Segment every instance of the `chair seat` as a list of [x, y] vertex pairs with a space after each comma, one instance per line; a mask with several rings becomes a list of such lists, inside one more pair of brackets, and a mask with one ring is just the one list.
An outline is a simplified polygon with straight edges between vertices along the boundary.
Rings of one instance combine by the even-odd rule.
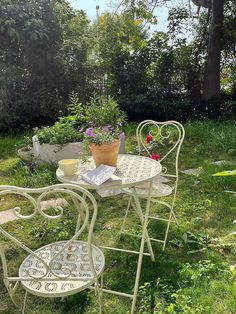
[[[154, 198], [162, 197], [167, 196], [172, 194], [173, 190], [174, 189], [170, 186], [166, 184], [158, 183], [160, 184], [154, 184], [152, 187], [151, 197]], [[148, 189], [144, 188], [140, 188], [136, 187], [136, 190], [138, 197], [143, 198], [147, 198], [148, 196]], [[122, 190], [125, 191], [123, 192], [130, 195], [133, 193], [132, 190], [133, 189], [127, 188]]]
[[[49, 271], [45, 278], [49, 279], [45, 281], [38, 279], [33, 279], [30, 281], [20, 281], [25, 289], [34, 295], [52, 297], [61, 297], [76, 293], [90, 286], [94, 283], [94, 279], [90, 278], [83, 280], [66, 280], [62, 279], [58, 280], [52, 280], [52, 278], [58, 278]], [[62, 268], [64, 266], [71, 268], [71, 273], [70, 277], [93, 277], [93, 274], [90, 268], [88, 252], [88, 243], [81, 241], [74, 241], [63, 251], [65, 252], [59, 254], [51, 264], [51, 268], [56, 274], [63, 275]], [[27, 272], [30, 268], [34, 276], [42, 276], [45, 272], [45, 265], [30, 253], [22, 263], [19, 269], [19, 277], [31, 278]], [[41, 257], [48, 265], [51, 260], [62, 248], [68, 241], [62, 241], [49, 244], [35, 251], [39, 257]], [[92, 254], [95, 270], [98, 277], [100, 276], [104, 269], [105, 265], [105, 257], [101, 250], [92, 244]]]

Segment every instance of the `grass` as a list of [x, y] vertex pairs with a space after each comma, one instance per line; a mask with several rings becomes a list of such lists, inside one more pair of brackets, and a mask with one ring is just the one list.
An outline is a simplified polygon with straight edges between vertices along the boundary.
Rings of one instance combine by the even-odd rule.
[[[148, 257], [144, 257], [140, 286], [139, 297], [136, 314], [163, 314], [167, 313], [192, 314], [232, 314], [236, 312], [236, 286], [235, 281], [236, 273], [228, 267], [236, 262], [236, 246], [235, 236], [229, 234], [236, 228], [232, 223], [236, 216], [236, 198], [224, 192], [226, 190], [236, 190], [236, 177], [211, 177], [213, 173], [223, 170], [232, 170], [236, 167], [231, 165], [219, 166], [209, 164], [208, 162], [225, 159], [235, 163], [236, 149], [236, 124], [233, 120], [226, 122], [201, 122], [185, 124], [186, 136], [180, 158], [180, 168], [184, 169], [202, 167], [204, 172], [197, 177], [181, 174], [176, 207], [176, 211], [180, 226], [172, 225], [169, 234], [169, 242], [164, 254], [159, 245], [154, 245], [156, 262], [152, 263]], [[37, 187], [56, 183], [55, 167], [51, 165], [36, 167], [25, 164], [17, 157], [16, 150], [18, 144], [21, 140], [22, 136], [0, 136], [0, 174], [1, 184], [9, 184], [32, 187]], [[21, 238], [34, 248], [50, 241], [63, 239], [65, 235], [64, 231], [72, 232], [75, 224], [72, 212], [62, 221], [45, 222], [42, 218], [35, 218], [29, 222], [17, 220], [4, 225], [9, 232]], [[29, 312], [37, 314], [75, 313], [92, 314], [98, 313], [97, 301], [92, 292], [84, 292], [62, 300], [50, 300], [30, 296], [28, 303]], [[95, 195], [99, 205], [99, 214], [95, 229], [96, 234], [100, 242], [107, 244], [119, 240], [117, 236], [123, 217], [128, 198], [119, 196], [103, 199]], [[105, 284], [108, 288], [131, 292], [133, 287], [136, 265], [136, 257], [118, 253], [106, 252], [106, 261]], [[130, 307], [130, 301], [126, 299], [104, 294], [104, 314], [128, 314]], [[6, 250], [9, 261], [10, 269], [14, 272], [20, 264], [23, 256], [20, 250], [1, 238]], [[0, 282], [0, 313], [8, 314], [19, 313], [12, 303], [1, 279]], [[21, 198], [6, 198], [0, 197], [0, 210], [11, 208], [15, 205], [26, 205]], [[125, 128], [128, 135], [127, 148], [129, 152], [135, 144], [135, 124], [130, 124]], [[149, 225], [150, 234], [163, 236], [165, 224], [158, 222]], [[134, 238], [126, 236], [121, 238], [119, 245], [138, 248], [138, 241]], [[138, 234], [137, 220], [131, 215], [128, 220], [128, 227]], [[21, 300], [23, 293], [21, 289], [18, 296]], [[161, 207], [154, 210], [165, 212]], [[0, 265], [0, 278], [2, 277], [2, 270]], [[49, 226], [53, 231], [49, 233]]]

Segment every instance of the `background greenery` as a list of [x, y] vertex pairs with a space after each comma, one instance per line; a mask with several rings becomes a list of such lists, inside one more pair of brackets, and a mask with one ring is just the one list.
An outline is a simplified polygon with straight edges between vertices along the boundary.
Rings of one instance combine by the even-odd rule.
[[50, 124], [56, 121], [59, 115], [68, 113], [67, 107], [69, 95], [73, 90], [77, 92], [79, 101], [86, 104], [93, 92], [112, 95], [133, 121], [151, 117], [158, 120], [173, 119], [184, 121], [191, 119], [223, 119], [234, 118], [236, 114], [236, 79], [235, 53], [236, 39], [236, 3], [230, 0], [224, 1], [224, 20], [222, 34], [221, 61], [221, 96], [203, 102], [203, 88], [204, 66], [208, 53], [207, 43], [209, 35], [205, 30], [207, 19], [207, 12], [201, 9], [199, 19], [192, 20], [188, 8], [176, 5], [169, 12], [169, 23], [168, 32], [149, 31], [150, 22], [154, 23], [159, 18], [153, 16], [147, 8], [148, 1], [124, 1], [127, 5], [117, 14], [105, 13], [100, 15], [98, 20], [90, 22], [83, 11], [74, 10], [65, 0], [38, 0], [34, 1], [22, 0], [1, 0], [0, 5], [0, 130], [4, 131]]

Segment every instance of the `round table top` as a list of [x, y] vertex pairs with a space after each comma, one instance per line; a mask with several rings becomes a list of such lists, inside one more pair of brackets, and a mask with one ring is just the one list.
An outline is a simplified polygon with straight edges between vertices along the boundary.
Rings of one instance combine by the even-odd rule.
[[[123, 188], [128, 187], [135, 186], [142, 183], [149, 182], [161, 172], [162, 168], [161, 164], [159, 162], [148, 157], [139, 156], [127, 154], [120, 154], [118, 157], [117, 168], [114, 174], [122, 179], [122, 184], [118, 182], [117, 187], [122, 187]], [[79, 185], [87, 189], [98, 189], [98, 188], [84, 181], [81, 177], [81, 173], [82, 174], [95, 169], [95, 165], [92, 156], [87, 163], [81, 164], [79, 165], [78, 170], [74, 176], [68, 177], [64, 176], [63, 172], [58, 168], [56, 172], [57, 178], [60, 182], [74, 184]], [[106, 183], [103, 183], [99, 188], [106, 188]], [[113, 183], [112, 188], [116, 187]]]

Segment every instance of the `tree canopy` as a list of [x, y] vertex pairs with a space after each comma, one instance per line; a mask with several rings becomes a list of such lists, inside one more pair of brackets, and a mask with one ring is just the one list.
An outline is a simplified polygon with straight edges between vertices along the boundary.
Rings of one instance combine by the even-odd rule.
[[236, 4], [231, 0], [192, 1], [193, 9], [200, 15], [194, 20], [187, 5], [173, 5], [169, 12], [167, 33], [149, 30], [150, 23], [158, 23], [158, 6], [165, 5], [165, 1], [142, 1], [130, 0], [120, 1], [112, 13], [106, 12], [100, 15], [97, 20], [91, 22], [83, 11], [74, 9], [64, 0], [0, 0], [0, 129], [8, 129], [14, 127], [34, 126], [54, 122], [61, 109], [65, 114], [70, 92], [76, 91], [81, 102], [86, 103], [94, 92], [104, 93], [104, 76], [108, 93], [115, 97], [133, 120], [151, 116], [159, 119], [174, 118], [181, 120], [192, 118], [217, 118], [235, 114], [236, 76]]

